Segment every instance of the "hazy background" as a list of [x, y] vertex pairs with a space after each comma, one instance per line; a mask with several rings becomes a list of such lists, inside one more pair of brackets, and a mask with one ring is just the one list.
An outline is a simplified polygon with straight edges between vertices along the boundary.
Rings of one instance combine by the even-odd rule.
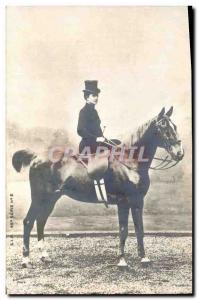
[[[9, 207], [9, 194], [14, 193], [14, 212], [17, 219], [23, 218], [30, 204], [28, 177], [28, 169], [18, 175], [11, 167], [11, 157], [15, 151], [24, 148], [29, 148], [41, 154], [45, 153], [49, 145], [71, 142], [77, 145], [79, 141], [76, 130], [79, 111], [84, 104], [82, 91], [85, 79], [98, 79], [101, 91], [97, 108], [103, 124], [107, 126], [104, 134], [108, 137], [116, 137], [129, 132], [157, 114], [164, 105], [167, 109], [173, 104], [174, 112], [172, 119], [177, 125], [185, 150], [185, 157], [179, 165], [168, 171], [151, 172], [152, 184], [146, 199], [145, 211], [146, 229], [176, 229], [187, 230], [191, 229], [191, 81], [189, 36], [187, 8], [181, 7], [7, 7], [7, 14], [7, 177], [8, 209]], [[117, 223], [115, 206], [107, 210], [100, 205], [82, 204], [63, 196], [59, 201], [53, 213], [54, 217], [61, 216], [63, 218], [51, 218], [49, 228], [76, 230], [87, 229], [116, 229]]]

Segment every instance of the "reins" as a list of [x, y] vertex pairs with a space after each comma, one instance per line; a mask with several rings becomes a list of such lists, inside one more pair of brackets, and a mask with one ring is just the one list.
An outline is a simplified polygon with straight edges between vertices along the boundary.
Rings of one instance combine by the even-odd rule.
[[[157, 165], [158, 166], [152, 167], [150, 165], [149, 169], [156, 171], [161, 171], [169, 169], [173, 167], [179, 163], [179, 161], [174, 161], [173, 159], [169, 158], [169, 155], [168, 155], [164, 158], [154, 157], [153, 159], [161, 162]], [[105, 139], [106, 140], [102, 143], [109, 146], [113, 146], [117, 147], [120, 145], [118, 145], [111, 140], [110, 140], [103, 136]], [[120, 163], [129, 169], [133, 170], [136, 169], [130, 166], [129, 166], [123, 162], [120, 161]], [[88, 158], [95, 155], [95, 154], [90, 153], [92, 154], [88, 154], [87, 157]], [[82, 159], [80, 159], [81, 163], [86, 167], [88, 166], [84, 163]], [[105, 129], [104, 127], [103, 134]], [[95, 135], [89, 134], [93, 136]], [[169, 164], [173, 163], [172, 164], [172, 165]]]
[[[157, 160], [162, 162], [157, 165], [158, 166], [152, 167], [150, 166], [149, 168], [153, 170], [166, 170], [171, 168], [178, 164], [179, 161], [176, 161], [176, 162], [171, 159], [168, 160], [167, 157], [168, 159], [168, 154], [164, 159], [162, 158], [155, 157], [152, 159]], [[173, 163], [171, 166], [170, 163]]]
[[[168, 159], [169, 155], [168, 154], [165, 158], [161, 158], [155, 157], [152, 159], [159, 161], [161, 161], [157, 166], [153, 167], [150, 166], [149, 168], [153, 170], [157, 170], [155, 171], [162, 170], [166, 170], [171, 168], [178, 164], [179, 161], [176, 161], [176, 162], [171, 159]], [[104, 139], [108, 142], [103, 142], [106, 143], [108, 145], [118, 146], [116, 144], [106, 138]], [[128, 168], [133, 169], [135, 168], [130, 167], [126, 164], [122, 162], [121, 163]], [[173, 163], [171, 166], [170, 163]]]

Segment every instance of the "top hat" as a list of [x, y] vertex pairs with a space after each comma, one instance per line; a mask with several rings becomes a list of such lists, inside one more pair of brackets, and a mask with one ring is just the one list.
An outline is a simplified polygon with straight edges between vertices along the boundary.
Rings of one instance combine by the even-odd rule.
[[85, 83], [85, 90], [84, 88], [83, 92], [89, 92], [95, 94], [101, 93], [100, 92], [100, 88], [99, 90], [97, 86], [98, 82], [99, 81], [94, 80], [90, 81], [92, 80], [86, 80]]

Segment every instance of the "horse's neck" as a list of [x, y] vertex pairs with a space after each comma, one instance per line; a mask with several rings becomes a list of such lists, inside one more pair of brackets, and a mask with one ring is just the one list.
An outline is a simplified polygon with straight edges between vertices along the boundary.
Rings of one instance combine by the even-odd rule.
[[126, 134], [120, 136], [120, 138], [122, 141], [122, 145], [124, 145], [129, 148], [141, 142], [142, 138], [144, 138], [146, 133], [148, 132], [151, 124], [154, 119], [155, 118], [153, 118], [142, 125], [137, 127], [131, 134], [131, 131], [126, 133]]
[[140, 161], [138, 165], [138, 169], [141, 171], [142, 170], [148, 170], [152, 162], [156, 152], [157, 148], [157, 144], [153, 136], [145, 134], [139, 141], [135, 143], [135, 145], [138, 149], [138, 151], [141, 151], [142, 148], [143, 154], [143, 158], [145, 158], [149, 160], [147, 161]]
[[148, 160], [147, 162], [143, 161], [139, 161], [138, 165], [140, 169], [144, 168], [145, 169], [149, 169], [150, 166], [154, 157], [157, 147], [155, 137], [152, 133], [152, 123], [154, 120], [154, 118], [147, 122], [137, 128], [133, 133], [128, 140], [128, 143], [127, 143], [129, 147], [137, 147], [138, 151], [138, 152], [143, 151], [144, 153], [144, 158], [147, 158]]

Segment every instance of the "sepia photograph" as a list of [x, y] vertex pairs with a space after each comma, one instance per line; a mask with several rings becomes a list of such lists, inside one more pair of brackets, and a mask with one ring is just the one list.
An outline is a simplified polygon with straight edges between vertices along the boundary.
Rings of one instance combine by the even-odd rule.
[[192, 51], [193, 9], [186, 6], [6, 6], [6, 13], [6, 294], [11, 295], [193, 295], [192, 186]]

